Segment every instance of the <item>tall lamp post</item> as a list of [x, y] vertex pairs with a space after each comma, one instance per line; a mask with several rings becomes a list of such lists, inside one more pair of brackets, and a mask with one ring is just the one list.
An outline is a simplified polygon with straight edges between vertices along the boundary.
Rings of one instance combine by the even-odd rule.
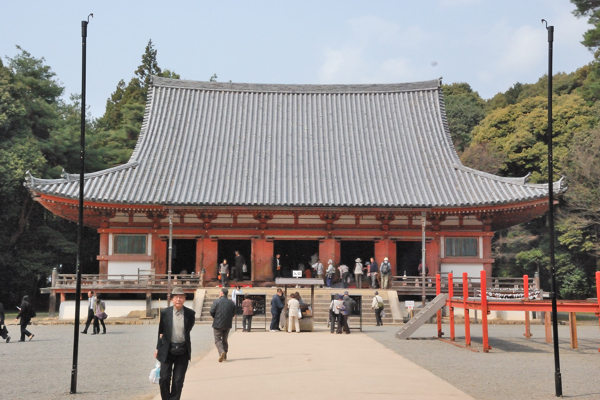
[[425, 249], [426, 241], [426, 212], [422, 212], [421, 216], [422, 224], [422, 259], [421, 263], [422, 267], [421, 271], [422, 277], [422, 307], [425, 308], [426, 296], [425, 292], [426, 260], [426, 247]]
[[73, 394], [77, 393], [77, 379], [78, 357], [79, 333], [80, 300], [81, 292], [81, 268], [82, 246], [83, 224], [84, 182], [85, 160], [85, 122], [86, 100], [86, 49], [87, 27], [89, 23], [89, 19], [94, 14], [89, 14], [87, 21], [81, 21], [82, 49], [82, 83], [80, 143], [80, 168], [78, 216], [77, 254], [76, 267], [76, 293], [75, 310], [74, 331], [73, 354], [71, 377], [71, 386], [70, 393]]
[[552, 97], [553, 93], [552, 82], [553, 39], [554, 27], [548, 25], [546, 20], [542, 19], [542, 23], [545, 23], [548, 34], [549, 53], [548, 60], [548, 126], [547, 131], [548, 153], [548, 177], [549, 199], [549, 210], [548, 221], [549, 229], [550, 251], [551, 290], [553, 336], [555, 367], [555, 391], [556, 397], [562, 397], [562, 384], [560, 368], [558, 333], [557, 310], [557, 292], [555, 270], [554, 242], [555, 238], [554, 225], [554, 214], [553, 173], [553, 155], [552, 144], [553, 140], [552, 115]]

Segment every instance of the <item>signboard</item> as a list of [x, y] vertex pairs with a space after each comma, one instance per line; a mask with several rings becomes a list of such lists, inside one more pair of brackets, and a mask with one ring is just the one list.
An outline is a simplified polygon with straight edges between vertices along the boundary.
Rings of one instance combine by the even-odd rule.
[[414, 308], [414, 301], [405, 301], [405, 307], [410, 311], [412, 311]]
[[294, 270], [292, 271], [293, 275], [293, 278], [301, 278], [302, 276], [302, 270]]

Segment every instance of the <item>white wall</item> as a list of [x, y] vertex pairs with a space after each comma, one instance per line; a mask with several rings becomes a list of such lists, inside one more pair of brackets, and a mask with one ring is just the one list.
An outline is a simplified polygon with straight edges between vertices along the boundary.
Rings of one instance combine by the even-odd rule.
[[[106, 312], [110, 319], [112, 317], [125, 317], [132, 311], [146, 311], [146, 300], [104, 300], [106, 305]], [[60, 303], [59, 320], [73, 320], [75, 316], [75, 301], [66, 301]], [[88, 300], [80, 300], [80, 319], [87, 319], [87, 314]], [[152, 300], [152, 308], [159, 308], [159, 300]], [[166, 300], [160, 300], [160, 307], [166, 307]], [[192, 308], [192, 301], [188, 300], [185, 305]]]
[[138, 275], [138, 269], [145, 270], [150, 270], [152, 266], [151, 261], [108, 261], [108, 275]]
[[480, 271], [484, 269], [483, 263], [471, 263], [467, 264], [453, 263], [441, 263], [441, 273], [453, 273], [454, 279], [462, 279], [462, 275], [465, 271], [470, 278], [480, 278]]

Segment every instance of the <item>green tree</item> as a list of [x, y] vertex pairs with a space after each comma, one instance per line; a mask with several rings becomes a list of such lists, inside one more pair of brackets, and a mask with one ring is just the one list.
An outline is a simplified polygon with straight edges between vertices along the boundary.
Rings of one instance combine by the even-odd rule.
[[443, 85], [443, 89], [446, 111], [450, 133], [455, 147], [458, 152], [462, 152], [470, 144], [472, 129], [486, 116], [486, 102], [466, 83], [454, 83], [450, 85]]

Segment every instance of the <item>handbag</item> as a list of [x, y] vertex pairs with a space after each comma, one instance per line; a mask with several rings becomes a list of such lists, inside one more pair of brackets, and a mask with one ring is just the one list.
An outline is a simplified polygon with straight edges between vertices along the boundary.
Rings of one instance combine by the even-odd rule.
[[386, 316], [386, 314], [384, 310], [382, 310], [380, 314], [381, 318], [385, 318]]
[[160, 375], [160, 367], [161, 363], [157, 360], [155, 364], [155, 367], [150, 371], [149, 378], [149, 382], [158, 384], [159, 383]]
[[243, 264], [242, 268], [242, 272], [245, 273], [247, 273], [247, 265], [245, 264]]
[[104, 320], [108, 318], [108, 315], [104, 312], [102, 312], [100, 318], [100, 319]]
[[301, 319], [302, 317], [302, 313], [300, 309], [298, 309], [298, 319]]

